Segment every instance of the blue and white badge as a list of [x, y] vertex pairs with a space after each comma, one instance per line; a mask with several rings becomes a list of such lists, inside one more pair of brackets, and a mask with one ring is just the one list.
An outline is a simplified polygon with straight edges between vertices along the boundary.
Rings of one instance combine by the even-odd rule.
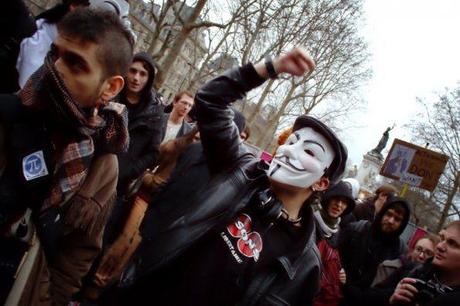
[[46, 165], [44, 158], [43, 151], [41, 150], [33, 153], [24, 157], [22, 162], [23, 172], [24, 177], [28, 181], [41, 177], [45, 176], [49, 174]]

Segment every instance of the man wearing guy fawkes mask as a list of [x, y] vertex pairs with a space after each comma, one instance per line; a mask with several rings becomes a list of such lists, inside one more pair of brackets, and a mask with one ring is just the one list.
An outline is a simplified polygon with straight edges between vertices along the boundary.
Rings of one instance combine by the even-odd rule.
[[315, 245], [314, 222], [311, 207], [304, 204], [314, 191], [326, 190], [331, 181], [336, 181], [343, 173], [347, 156], [346, 148], [331, 130], [320, 121], [308, 116], [301, 116], [295, 121], [292, 134], [287, 143], [279, 148], [270, 168], [245, 151], [232, 118], [231, 103], [243, 97], [247, 92], [280, 73], [286, 73], [299, 76], [314, 69], [314, 61], [301, 49], [297, 48], [275, 59], [253, 65], [249, 64], [229, 71], [204, 85], [196, 94], [195, 101], [198, 126], [211, 177], [210, 183], [196, 191], [176, 206], [170, 206], [154, 203], [151, 207], [148, 220], [141, 229], [144, 240], [132, 267], [125, 271], [122, 284], [129, 286], [118, 293], [117, 302], [127, 305], [217, 305], [265, 305], [269, 304], [304, 305], [311, 303], [319, 288], [320, 266], [318, 251]]

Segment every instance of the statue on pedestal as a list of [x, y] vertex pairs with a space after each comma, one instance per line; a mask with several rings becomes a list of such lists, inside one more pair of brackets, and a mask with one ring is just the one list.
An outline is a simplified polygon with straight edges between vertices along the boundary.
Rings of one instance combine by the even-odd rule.
[[393, 129], [395, 125], [391, 126], [393, 127], [388, 127], [383, 134], [378, 144], [375, 148], [371, 150], [371, 153], [378, 154], [376, 155], [380, 155], [383, 153], [381, 153], [382, 151], [385, 147], [386, 146], [389, 139], [389, 132]]

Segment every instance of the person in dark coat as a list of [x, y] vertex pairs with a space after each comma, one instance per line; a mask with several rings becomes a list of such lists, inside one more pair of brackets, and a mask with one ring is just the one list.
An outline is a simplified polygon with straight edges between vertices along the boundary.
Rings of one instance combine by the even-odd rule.
[[344, 268], [347, 276], [347, 281], [344, 287], [344, 299], [346, 304], [353, 305], [359, 301], [361, 291], [368, 289], [375, 277], [378, 265], [385, 260], [395, 259], [406, 252], [407, 248], [400, 236], [406, 227], [410, 217], [410, 210], [409, 205], [404, 199], [397, 197], [389, 197], [377, 215], [373, 222], [363, 220], [352, 223], [341, 230], [339, 241], [339, 249], [342, 262]]
[[230, 104], [278, 73], [284, 72], [294, 75], [301, 75], [314, 69], [314, 63], [302, 49], [294, 49], [271, 62], [252, 64], [230, 70], [204, 85], [198, 92], [195, 98], [197, 119], [204, 155], [211, 177], [210, 182], [174, 206], [157, 203], [150, 206], [152, 212], [148, 222], [144, 221], [144, 226], [149, 225], [149, 231], [141, 228], [144, 245], [139, 246], [139, 257], [125, 273], [121, 284], [132, 287], [126, 289], [124, 298], [117, 300], [128, 305], [147, 305], [153, 303], [160, 305], [307, 305], [311, 303], [319, 287], [320, 267], [319, 255], [317, 250], [312, 208], [306, 202], [313, 192], [327, 189], [330, 181], [335, 182], [343, 173], [347, 156], [345, 147], [330, 129], [317, 119], [307, 116], [299, 116], [294, 123], [293, 132], [284, 146], [279, 147], [277, 154], [268, 169], [264, 163], [245, 151], [237, 129], [233, 121]]
[[153, 169], [156, 165], [159, 155], [159, 147], [161, 143], [162, 135], [162, 129], [165, 119], [163, 114], [164, 108], [160, 95], [152, 88], [155, 76], [155, 70], [154, 63], [150, 55], [144, 52], [141, 52], [134, 55], [133, 60], [127, 74], [124, 78], [126, 85], [117, 98], [118, 101], [126, 106], [128, 110], [128, 127], [130, 140], [128, 151], [117, 155], [119, 166], [119, 173], [117, 187], [117, 198], [108, 222], [105, 229], [104, 238], [104, 245], [106, 246], [112, 243], [120, 233], [125, 219], [129, 213], [131, 207], [129, 199], [130, 190], [134, 183], [148, 168]]
[[128, 152], [118, 155], [119, 171], [118, 191], [122, 196], [131, 182], [137, 178], [148, 168], [154, 168], [159, 154], [159, 147], [161, 140], [162, 127], [164, 122], [163, 115], [163, 107], [159, 96], [152, 88], [155, 76], [155, 70], [153, 61], [150, 55], [144, 52], [134, 54], [133, 61], [125, 78], [126, 85], [118, 97], [118, 101], [126, 106], [128, 110], [128, 125], [130, 140]]

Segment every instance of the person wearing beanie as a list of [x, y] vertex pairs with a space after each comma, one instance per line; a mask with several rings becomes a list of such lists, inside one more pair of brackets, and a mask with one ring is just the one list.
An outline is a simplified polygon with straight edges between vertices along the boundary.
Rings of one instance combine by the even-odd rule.
[[344, 305], [354, 305], [363, 299], [376, 275], [379, 264], [386, 260], [392, 260], [398, 258], [407, 251], [407, 246], [400, 237], [409, 222], [410, 216], [410, 208], [409, 204], [405, 199], [395, 196], [389, 196], [377, 215], [374, 221], [361, 220], [356, 222], [351, 223], [340, 231], [339, 240], [339, 250], [343, 266], [347, 275], [347, 280], [343, 290], [344, 294]]
[[[204, 158], [210, 179], [208, 183], [177, 199], [182, 186], [171, 192], [177, 200], [174, 206], [157, 199], [152, 200], [140, 230], [143, 240], [135, 257], [123, 275], [120, 285], [124, 287], [108, 294], [122, 305], [151, 305], [153, 296], [157, 305], [300, 305], [311, 304], [319, 289], [321, 265], [316, 243], [314, 216], [308, 200], [315, 191], [323, 191], [339, 180], [344, 171], [347, 158], [347, 149], [332, 130], [319, 120], [303, 114], [295, 120], [292, 131], [285, 144], [279, 147], [270, 165], [247, 153], [235, 123], [231, 104], [279, 73], [300, 76], [315, 69], [315, 64], [302, 48], [296, 48], [275, 59], [232, 69], [205, 84], [195, 95], [196, 116]], [[189, 175], [192, 168], [181, 170]], [[196, 183], [191, 178], [189, 185]], [[146, 200], [150, 194], [143, 194]]]
[[317, 243], [320, 254], [323, 269], [321, 277], [320, 288], [320, 292], [314, 301], [314, 306], [326, 306], [339, 305], [343, 296], [342, 291], [342, 286], [346, 280], [346, 274], [342, 268], [339, 253], [337, 249], [337, 241], [341, 216], [348, 214], [354, 209], [355, 203], [353, 192], [353, 185], [348, 181], [342, 180], [325, 192], [321, 200], [321, 204], [320, 209], [314, 212], [317, 231]]

